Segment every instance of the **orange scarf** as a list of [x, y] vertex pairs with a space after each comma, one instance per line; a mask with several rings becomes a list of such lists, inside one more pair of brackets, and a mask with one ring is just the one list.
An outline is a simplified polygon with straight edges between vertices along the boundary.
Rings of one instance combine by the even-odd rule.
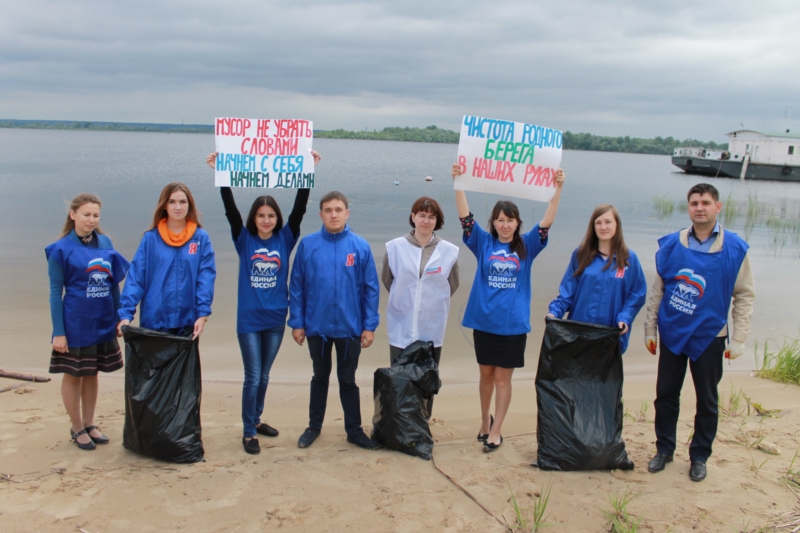
[[197, 228], [197, 223], [188, 220], [185, 227], [181, 233], [174, 233], [167, 228], [167, 219], [164, 218], [159, 221], [158, 227], [158, 231], [161, 237], [167, 245], [174, 247], [179, 247], [184, 245], [192, 238], [195, 233]]

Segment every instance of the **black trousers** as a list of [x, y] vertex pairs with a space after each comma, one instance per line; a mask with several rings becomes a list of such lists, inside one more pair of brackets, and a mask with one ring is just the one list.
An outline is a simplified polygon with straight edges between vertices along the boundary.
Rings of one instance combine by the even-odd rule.
[[723, 356], [725, 348], [725, 337], [717, 337], [696, 361], [691, 361], [685, 354], [674, 354], [664, 344], [660, 343], [657, 384], [657, 397], [655, 401], [655, 417], [656, 445], [658, 452], [667, 455], [672, 455], [676, 447], [676, 431], [680, 406], [680, 395], [686, 372], [687, 361], [691, 371], [697, 399], [694, 432], [688, 455], [692, 461], [706, 462], [712, 452], [712, 445], [717, 431], [718, 421], [718, 385], [723, 375]]
[[[390, 345], [390, 364], [393, 364], [394, 362], [404, 349], [394, 346]], [[434, 352], [433, 356], [438, 368], [440, 360], [442, 347], [434, 347]], [[427, 403], [428, 413], [430, 418], [432, 415], [432, 408], [435, 396], [431, 395]]]
[[348, 436], [353, 436], [363, 431], [361, 420], [359, 388], [356, 383], [355, 378], [361, 347], [359, 337], [345, 338], [328, 338], [324, 340], [319, 336], [306, 337], [313, 365], [313, 375], [310, 388], [309, 419], [309, 427], [314, 430], [321, 431], [326, 409], [330, 375], [332, 371], [332, 351], [335, 345], [336, 351], [336, 361], [340, 400], [343, 408], [345, 429]]

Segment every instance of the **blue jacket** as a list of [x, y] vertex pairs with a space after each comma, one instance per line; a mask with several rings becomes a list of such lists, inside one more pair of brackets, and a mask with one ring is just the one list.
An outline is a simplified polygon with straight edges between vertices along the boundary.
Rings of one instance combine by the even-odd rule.
[[647, 288], [644, 274], [637, 255], [629, 249], [629, 266], [619, 270], [614, 263], [604, 271], [607, 262], [598, 254], [579, 276], [573, 276], [578, 267], [577, 250], [575, 250], [559, 287], [559, 296], [550, 303], [549, 312], [558, 318], [563, 318], [567, 312], [570, 320], [615, 327], [621, 322], [628, 324], [628, 332], [620, 337], [622, 354], [626, 351], [633, 321], [645, 302]]
[[320, 336], [332, 338], [360, 337], [364, 330], [375, 331], [379, 324], [379, 280], [371, 250], [367, 241], [353, 233], [347, 225], [341, 233], [331, 234], [323, 226], [321, 230], [305, 237], [298, 245], [291, 274], [290, 297], [290, 317], [287, 325], [293, 329], [305, 329], [306, 336]]
[[192, 238], [179, 248], [166, 245], [155, 227], [144, 234], [132, 261], [122, 293], [118, 316], [120, 320], [132, 320], [136, 306], [141, 302], [140, 326], [147, 329], [160, 330], [193, 326], [197, 318], [210, 315], [216, 274], [215, 257], [208, 234], [199, 227]]

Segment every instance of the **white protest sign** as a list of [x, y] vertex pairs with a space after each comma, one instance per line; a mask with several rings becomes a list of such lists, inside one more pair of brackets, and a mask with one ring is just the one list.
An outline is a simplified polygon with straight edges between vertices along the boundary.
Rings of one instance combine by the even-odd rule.
[[314, 162], [311, 154], [313, 137], [313, 122], [304, 120], [228, 118], [215, 118], [215, 143], [218, 154], [215, 164], [215, 186], [220, 187], [273, 188], [314, 188]]
[[459, 139], [458, 161], [463, 174], [454, 181], [454, 189], [492, 193], [547, 202], [556, 194], [554, 174], [560, 166], [562, 151], [562, 133], [557, 130], [529, 124], [464, 115]]

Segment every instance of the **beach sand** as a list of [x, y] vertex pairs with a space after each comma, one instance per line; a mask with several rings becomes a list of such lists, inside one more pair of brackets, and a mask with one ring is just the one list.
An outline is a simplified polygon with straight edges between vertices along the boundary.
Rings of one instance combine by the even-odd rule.
[[[33, 383], [1, 395], [0, 424], [0, 521], [3, 532], [54, 531], [154, 531], [250, 532], [269, 530], [304, 531], [405, 531], [499, 532], [507, 529], [500, 522], [515, 522], [511, 491], [521, 507], [530, 507], [546, 485], [551, 487], [546, 531], [604, 532], [610, 497], [629, 491], [635, 495], [627, 511], [641, 519], [641, 531], [748, 531], [769, 521], [774, 513], [791, 511], [800, 501], [782, 480], [797, 448], [800, 431], [800, 387], [782, 385], [741, 372], [728, 372], [721, 383], [724, 406], [733, 387], [768, 409], [783, 409], [779, 419], [742, 414], [722, 418], [706, 481], [695, 484], [688, 479], [688, 445], [695, 400], [689, 377], [684, 390], [675, 462], [655, 476], [645, 470], [654, 450], [653, 409], [654, 375], [647, 374], [628, 376], [623, 390], [628, 413], [623, 434], [635, 471], [542, 472], [530, 465], [536, 458], [536, 400], [534, 382], [529, 374], [514, 381], [514, 397], [504, 429], [506, 443], [496, 452], [485, 455], [475, 438], [479, 425], [478, 384], [445, 377], [445, 384], [435, 402], [432, 429], [436, 442], [433, 462], [386, 450], [364, 451], [346, 442], [337, 388], [332, 382], [325, 427], [311, 448], [299, 450], [295, 443], [307, 424], [308, 382], [270, 384], [265, 418], [282, 432], [276, 439], [261, 437], [261, 455], [246, 455], [241, 447], [240, 383], [204, 381], [202, 420], [206, 462], [189, 465], [168, 464], [133, 454], [122, 447], [124, 381], [122, 372], [102, 376], [97, 421], [112, 442], [91, 452], [79, 450], [68, 438], [69, 423], [61, 403], [59, 377], [48, 383]], [[369, 433], [372, 414], [371, 379], [360, 372], [363, 422]], [[778, 446], [781, 455], [770, 455], [739, 442], [753, 443], [760, 436]], [[0, 387], [20, 383], [0, 378]], [[470, 494], [484, 509], [458, 488], [455, 482]], [[300, 347], [285, 350], [297, 355]], [[642, 414], [642, 401], [649, 406]]]

